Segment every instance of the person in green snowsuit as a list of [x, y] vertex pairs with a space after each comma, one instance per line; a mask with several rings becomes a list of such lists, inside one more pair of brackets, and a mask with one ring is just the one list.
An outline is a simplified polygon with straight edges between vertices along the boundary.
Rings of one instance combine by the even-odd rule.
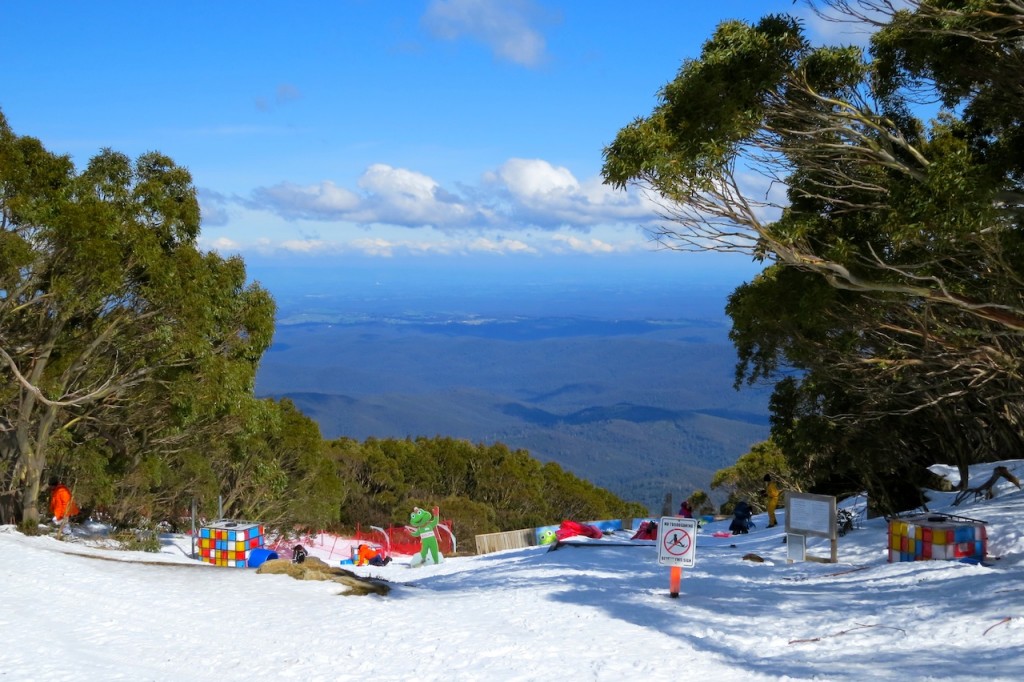
[[435, 565], [439, 563], [440, 557], [438, 543], [434, 531], [439, 522], [439, 510], [435, 506], [432, 513], [415, 506], [410, 516], [410, 525], [408, 529], [413, 536], [419, 538], [421, 542], [420, 557], [420, 565], [425, 563], [428, 551], [430, 553], [432, 560]]

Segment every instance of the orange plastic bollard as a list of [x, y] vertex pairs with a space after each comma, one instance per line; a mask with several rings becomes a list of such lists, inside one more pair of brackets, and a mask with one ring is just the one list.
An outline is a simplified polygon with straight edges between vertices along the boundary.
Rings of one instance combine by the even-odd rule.
[[672, 566], [670, 569], [670, 596], [673, 598], [678, 598], [679, 594], [682, 575], [682, 566]]

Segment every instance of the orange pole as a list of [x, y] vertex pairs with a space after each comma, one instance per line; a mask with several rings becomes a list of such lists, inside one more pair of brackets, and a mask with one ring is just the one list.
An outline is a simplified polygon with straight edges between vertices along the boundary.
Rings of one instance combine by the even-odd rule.
[[670, 569], [670, 596], [673, 598], [678, 598], [679, 594], [682, 575], [682, 566], [672, 566]]

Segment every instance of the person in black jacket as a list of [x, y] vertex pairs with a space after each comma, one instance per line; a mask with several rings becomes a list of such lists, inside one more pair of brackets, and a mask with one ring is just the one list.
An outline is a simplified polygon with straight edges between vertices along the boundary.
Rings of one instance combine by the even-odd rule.
[[733, 535], [740, 534], [747, 534], [751, 525], [750, 520], [753, 514], [751, 507], [746, 501], [739, 501], [734, 508], [734, 516], [729, 528]]

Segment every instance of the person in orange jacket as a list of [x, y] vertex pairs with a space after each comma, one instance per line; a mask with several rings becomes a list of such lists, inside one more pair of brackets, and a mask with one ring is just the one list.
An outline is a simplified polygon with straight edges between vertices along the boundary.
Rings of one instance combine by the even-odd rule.
[[72, 517], [79, 513], [79, 508], [72, 498], [70, 490], [55, 477], [51, 477], [50, 482], [51, 493], [50, 494], [50, 510], [54, 523], [64, 523]]
[[381, 556], [381, 552], [377, 549], [371, 546], [361, 543], [358, 547], [358, 551], [355, 564], [359, 566], [371, 565], [378, 566], [383, 566], [390, 563], [390, 557], [385, 558]]

